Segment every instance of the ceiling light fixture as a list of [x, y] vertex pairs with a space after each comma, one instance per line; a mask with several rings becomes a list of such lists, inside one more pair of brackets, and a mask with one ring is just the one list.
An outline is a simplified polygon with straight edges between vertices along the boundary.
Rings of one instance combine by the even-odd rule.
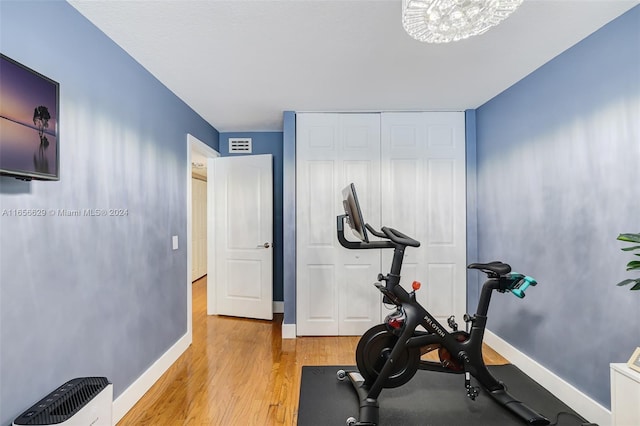
[[519, 7], [523, 0], [402, 0], [402, 23], [404, 28], [410, 36], [419, 41], [431, 43], [445, 43], [459, 40], [484, 33], [507, 17]]

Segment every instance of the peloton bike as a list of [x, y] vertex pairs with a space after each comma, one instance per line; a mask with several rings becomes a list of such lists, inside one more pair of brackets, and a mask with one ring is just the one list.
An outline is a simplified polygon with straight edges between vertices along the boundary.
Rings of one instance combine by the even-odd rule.
[[[378, 282], [374, 284], [383, 295], [383, 303], [395, 305], [395, 311], [388, 315], [382, 324], [372, 327], [360, 338], [356, 351], [356, 363], [359, 371], [337, 371], [338, 380], [349, 379], [360, 399], [359, 419], [349, 417], [346, 422], [348, 426], [373, 426], [379, 424], [379, 409], [378, 398], [383, 388], [394, 388], [406, 384], [419, 369], [465, 375], [466, 394], [472, 401], [479, 395], [479, 388], [471, 385], [470, 376], [474, 377], [486, 392], [496, 401], [530, 425], [548, 425], [550, 421], [508, 393], [506, 387], [489, 372], [482, 357], [482, 344], [490, 300], [493, 290], [503, 293], [509, 291], [520, 298], [524, 297], [526, 288], [537, 284], [533, 278], [512, 271], [508, 264], [497, 261], [489, 263], [474, 263], [467, 266], [471, 269], [477, 269], [487, 274], [487, 279], [483, 286], [475, 315], [465, 314], [464, 319], [470, 332], [459, 330], [452, 315], [447, 322], [452, 331], [447, 331], [416, 299], [415, 293], [420, 284], [414, 281], [412, 293], [407, 292], [400, 284], [400, 275], [405, 248], [410, 247], [419, 247], [421, 243], [392, 228], [383, 227], [378, 232], [363, 220], [354, 185], [350, 184], [343, 191], [345, 214], [337, 217], [337, 234], [340, 244], [347, 249], [395, 249], [390, 272], [386, 275], [378, 274]], [[344, 224], [345, 220], [360, 241], [348, 241], [344, 235]], [[423, 354], [437, 350], [440, 362], [420, 359]], [[369, 242], [367, 231], [382, 240]], [[418, 330], [417, 326], [422, 326], [424, 330]]]

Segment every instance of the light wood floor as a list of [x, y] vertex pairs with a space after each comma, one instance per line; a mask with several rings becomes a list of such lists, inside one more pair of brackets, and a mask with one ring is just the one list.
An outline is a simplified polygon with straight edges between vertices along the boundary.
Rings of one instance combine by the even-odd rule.
[[[117, 426], [137, 425], [225, 425], [296, 425], [301, 369], [303, 365], [355, 365], [355, 348], [359, 337], [304, 337], [282, 340], [281, 335], [282, 316], [278, 315], [273, 321], [252, 320], [206, 315], [206, 276], [193, 284], [193, 343], [160, 379], [122, 419]], [[484, 347], [485, 362], [490, 365], [508, 363], [505, 359], [489, 348]]]

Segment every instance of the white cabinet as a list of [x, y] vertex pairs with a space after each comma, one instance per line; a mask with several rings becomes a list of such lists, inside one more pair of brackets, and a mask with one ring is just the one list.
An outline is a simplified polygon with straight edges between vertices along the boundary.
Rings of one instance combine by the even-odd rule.
[[466, 240], [465, 149], [464, 114], [460, 112], [418, 112], [414, 113], [299, 113], [296, 118], [297, 335], [359, 335], [382, 320], [381, 297], [372, 284], [379, 272], [387, 274], [393, 250], [348, 250], [341, 247], [336, 238], [336, 216], [343, 212], [341, 190], [352, 181], [356, 186], [365, 221], [377, 229], [382, 225], [393, 227], [423, 242], [419, 249], [409, 249], [405, 252], [402, 285], [409, 290], [414, 279], [424, 284], [417, 297], [439, 321], [454, 313], [460, 321], [466, 305]]
[[612, 426], [636, 426], [640, 425], [640, 373], [629, 368], [626, 364], [620, 363], [610, 363], [611, 379], [611, 400], [612, 422]]

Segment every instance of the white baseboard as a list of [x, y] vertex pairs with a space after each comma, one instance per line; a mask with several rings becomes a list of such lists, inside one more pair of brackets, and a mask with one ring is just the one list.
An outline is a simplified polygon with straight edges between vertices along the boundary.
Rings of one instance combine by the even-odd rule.
[[284, 313], [284, 302], [282, 301], [274, 301], [273, 304], [273, 313]]
[[490, 331], [486, 329], [484, 338], [484, 342], [538, 383], [551, 392], [558, 398], [589, 421], [596, 423], [601, 426], [611, 426], [611, 412], [607, 409], [555, 374]]
[[284, 324], [283, 322], [282, 327], [282, 339], [294, 339], [297, 337], [296, 332], [296, 324]]
[[124, 416], [142, 397], [183, 353], [190, 345], [191, 339], [188, 333], [181, 338], [157, 360], [133, 383], [115, 399], [112, 406], [113, 410], [112, 417], [114, 426], [121, 420]]

